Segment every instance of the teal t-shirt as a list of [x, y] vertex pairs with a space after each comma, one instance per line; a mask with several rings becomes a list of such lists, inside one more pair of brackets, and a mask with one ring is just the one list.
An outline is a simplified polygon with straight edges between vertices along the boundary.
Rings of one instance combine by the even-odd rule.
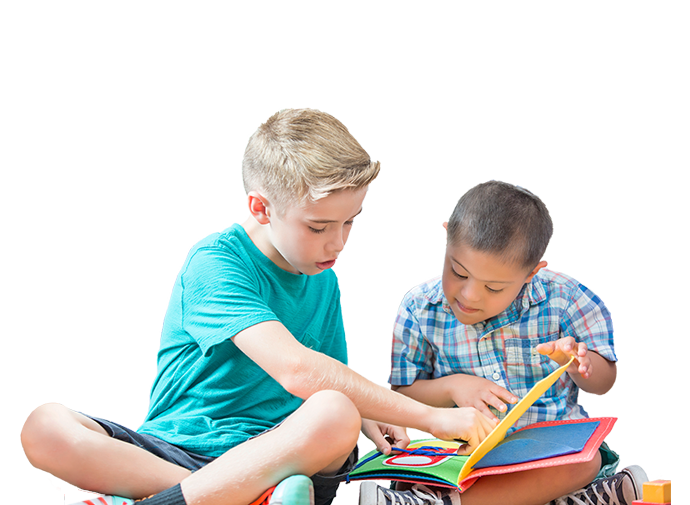
[[157, 375], [152, 388], [149, 413], [139, 432], [150, 434], [195, 453], [217, 457], [236, 445], [280, 422], [296, 410], [303, 401], [286, 390], [236, 347], [231, 338], [241, 331], [258, 323], [278, 320], [304, 345], [347, 364], [347, 352], [340, 306], [340, 295], [336, 275], [331, 269], [312, 276], [293, 274], [278, 267], [259, 251], [241, 226], [236, 224], [222, 232], [211, 235], [192, 248], [176, 280], [162, 330]]

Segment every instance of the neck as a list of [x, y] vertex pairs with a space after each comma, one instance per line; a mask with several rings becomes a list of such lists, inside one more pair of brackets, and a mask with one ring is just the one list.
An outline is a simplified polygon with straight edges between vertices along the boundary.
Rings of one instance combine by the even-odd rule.
[[256, 247], [270, 260], [280, 268], [292, 273], [299, 273], [289, 264], [275, 247], [272, 242], [270, 236], [270, 225], [263, 225], [257, 222], [251, 215], [245, 222], [241, 224], [247, 234]]

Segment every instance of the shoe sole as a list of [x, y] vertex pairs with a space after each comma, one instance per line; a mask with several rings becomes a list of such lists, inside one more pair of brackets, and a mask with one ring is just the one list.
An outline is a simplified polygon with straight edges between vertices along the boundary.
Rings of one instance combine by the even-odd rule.
[[359, 501], [359, 505], [378, 505], [378, 498], [377, 494], [378, 486], [375, 482], [368, 481], [360, 483]]
[[643, 493], [643, 483], [648, 482], [648, 478], [646, 473], [641, 467], [636, 465], [632, 465], [623, 469], [621, 472], [629, 475], [634, 484], [635, 494], [635, 500], [642, 499]]

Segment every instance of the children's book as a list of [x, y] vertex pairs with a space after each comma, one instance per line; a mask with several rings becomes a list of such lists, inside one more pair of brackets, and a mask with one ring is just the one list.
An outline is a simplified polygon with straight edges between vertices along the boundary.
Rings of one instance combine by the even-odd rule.
[[461, 492], [466, 490], [481, 476], [508, 473], [543, 467], [569, 464], [591, 460], [615, 423], [616, 418], [598, 418], [540, 422], [521, 429], [506, 437], [507, 431], [528, 408], [563, 374], [574, 358], [539, 382], [519, 401], [470, 456], [461, 456], [456, 453], [461, 443], [436, 439], [416, 440], [405, 450], [396, 449], [388, 456], [374, 450], [363, 457], [347, 480], [379, 479], [403, 481], [457, 488]]

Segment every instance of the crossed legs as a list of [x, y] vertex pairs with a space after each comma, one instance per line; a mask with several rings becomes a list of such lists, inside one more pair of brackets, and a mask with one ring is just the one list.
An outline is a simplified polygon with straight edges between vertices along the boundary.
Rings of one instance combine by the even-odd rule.
[[335, 473], [343, 465], [356, 444], [361, 424], [359, 412], [348, 398], [338, 392], [322, 391], [312, 396], [294, 413], [275, 429], [235, 447], [195, 473], [163, 460], [140, 448], [110, 437], [98, 423], [59, 404], [48, 404], [38, 408], [27, 419], [22, 432], [22, 445], [31, 464], [81, 488], [107, 494], [139, 498], [155, 494], [180, 483], [185, 500], [191, 505], [224, 503], [230, 495], [236, 504], [250, 503], [266, 490], [290, 475], [299, 474], [309, 475]]

